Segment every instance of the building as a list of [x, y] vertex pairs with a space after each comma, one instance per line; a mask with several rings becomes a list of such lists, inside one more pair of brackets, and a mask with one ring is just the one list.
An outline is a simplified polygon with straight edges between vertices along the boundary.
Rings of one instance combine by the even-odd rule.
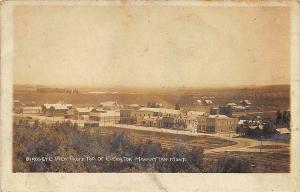
[[205, 99], [203, 102], [204, 105], [212, 105], [213, 104], [212, 100], [208, 99]]
[[157, 116], [153, 116], [151, 117], [146, 117], [141, 121], [141, 125], [147, 127], [162, 127], [162, 118], [164, 117]]
[[120, 108], [119, 103], [118, 105], [117, 101], [105, 101], [107, 102], [102, 102], [95, 108], [109, 111], [113, 111], [121, 109]]
[[68, 111], [68, 114], [72, 117], [77, 120], [79, 119], [80, 120], [89, 120], [89, 113], [95, 108], [91, 107], [78, 107], [74, 108]]
[[26, 106], [22, 107], [22, 114], [27, 114], [36, 115], [40, 115], [42, 111], [42, 107], [40, 106], [33, 106], [35, 107], [31, 106]]
[[231, 118], [224, 115], [210, 115], [208, 116], [197, 117], [198, 127], [198, 132], [218, 133], [227, 132], [234, 132], [238, 124], [238, 118]]
[[155, 101], [151, 101], [147, 103], [147, 107], [150, 108], [162, 108], [163, 106], [163, 104]]
[[237, 104], [232, 102], [231, 103], [227, 103], [226, 106], [232, 106], [230, 107], [237, 106]]
[[232, 111], [235, 112], [245, 112], [246, 108], [245, 106], [238, 105], [236, 106], [232, 106]]
[[127, 124], [135, 124], [137, 123], [137, 119], [135, 115], [135, 113], [136, 109], [128, 108], [122, 108], [124, 109], [120, 109], [120, 123]]
[[[146, 117], [150, 118], [151, 117], [155, 117], [159, 116], [161, 117], [165, 117], [163, 126], [164, 125], [168, 124], [167, 123], [167, 121], [171, 119], [171, 117], [178, 117], [181, 113], [181, 111], [179, 110], [170, 109], [162, 108], [153, 108], [143, 107], [138, 110], [133, 112], [133, 114], [136, 119], [137, 126], [138, 125], [142, 125], [142, 120]], [[168, 122], [168, 123], [172, 123], [170, 122]]]
[[42, 114], [46, 116], [64, 116], [68, 113], [66, 112], [72, 108], [72, 104], [65, 104], [57, 103], [55, 104], [46, 104], [42, 105]]
[[180, 116], [176, 118], [175, 127], [175, 128], [179, 129], [183, 129], [181, 130], [189, 128], [191, 126], [191, 122], [186, 115], [180, 115]]
[[99, 127], [99, 122], [95, 121], [86, 121], [88, 122], [84, 122], [84, 127], [87, 128], [95, 128]]
[[16, 113], [21, 113], [22, 112], [22, 108], [23, 104], [18, 100], [13, 100], [13, 112]]
[[252, 103], [248, 100], [242, 100], [241, 99], [240, 104], [245, 107], [246, 106], [250, 106], [251, 104]]
[[19, 128], [26, 128], [33, 124], [34, 124], [35, 120], [31, 117], [20, 115], [14, 115], [13, 118], [13, 123], [14, 127]]
[[229, 117], [232, 117], [232, 106], [228, 105], [224, 106], [219, 106], [219, 114], [221, 115], [225, 115]]
[[140, 105], [138, 104], [131, 104], [127, 107], [131, 109], [136, 109], [136, 110], [140, 108]]
[[204, 116], [209, 115], [205, 112], [197, 111], [188, 111], [187, 114], [187, 116], [191, 118], [195, 118], [195, 119], [199, 116]]
[[160, 122], [161, 127], [166, 128], [179, 128], [177, 127], [176, 127], [177, 119], [178, 118], [174, 116], [170, 116], [166, 115], [167, 116], [163, 116], [161, 120], [161, 124]]
[[108, 111], [100, 109], [94, 108], [89, 114], [89, 119], [93, 121], [107, 122], [114, 123], [119, 123], [120, 121], [120, 111]]
[[220, 110], [219, 111], [219, 107], [211, 107], [210, 111], [210, 115], [215, 115], [219, 114]]

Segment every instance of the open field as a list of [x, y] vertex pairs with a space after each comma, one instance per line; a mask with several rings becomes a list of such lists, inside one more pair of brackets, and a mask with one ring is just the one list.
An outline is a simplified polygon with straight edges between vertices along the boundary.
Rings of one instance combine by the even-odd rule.
[[192, 136], [167, 133], [159, 132], [152, 132], [140, 130], [134, 130], [121, 128], [109, 127], [104, 128], [95, 128], [83, 129], [86, 131], [90, 131], [96, 134], [105, 135], [111, 135], [114, 133], [121, 133], [127, 136], [136, 143], [140, 143], [140, 142], [144, 143], [149, 140], [155, 142], [160, 143], [163, 148], [171, 148], [177, 145], [183, 145], [188, 148], [198, 147], [204, 149], [211, 149], [216, 148], [223, 147], [236, 144], [236, 142], [216, 137], [204, 135]]
[[[31, 86], [26, 87], [15, 85], [14, 88], [14, 98], [26, 102], [24, 103], [34, 101], [40, 105], [46, 103], [54, 103], [59, 101], [63, 101], [66, 103], [71, 103], [78, 106], [96, 105], [100, 102], [109, 100], [113, 101], [117, 100], [121, 104], [130, 104], [134, 103], [139, 104], [145, 104], [149, 101], [154, 100], [163, 104], [168, 108], [174, 108], [176, 103], [178, 103], [183, 106], [197, 99], [211, 98], [216, 106], [232, 102], [239, 103], [240, 100], [245, 99], [251, 100], [253, 106], [259, 108], [263, 107], [265, 111], [272, 111], [289, 109], [290, 97], [290, 89], [289, 85], [268, 86], [243, 88], [195, 88], [147, 88], [124, 88], [120, 87], [116, 88], [79, 88], [79, 94], [73, 94], [52, 92], [42, 93], [36, 91], [37, 87]], [[87, 92], [97, 92], [101, 92], [101, 94], [89, 93]]]

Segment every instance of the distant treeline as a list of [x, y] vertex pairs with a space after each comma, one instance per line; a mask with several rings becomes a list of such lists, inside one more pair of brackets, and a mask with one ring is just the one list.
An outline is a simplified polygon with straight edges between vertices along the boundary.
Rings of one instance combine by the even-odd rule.
[[73, 89], [57, 88], [37, 88], [36, 91], [40, 93], [66, 93], [77, 94], [79, 93], [78, 89]]
[[[14, 152], [13, 161], [13, 168], [14, 172], [173, 172], [249, 172], [249, 163], [247, 159], [243, 159], [236, 157], [224, 157], [211, 163], [204, 163], [204, 158], [203, 149], [197, 148], [187, 149], [185, 146], [177, 145], [170, 149], [162, 148], [160, 144], [149, 140], [142, 143], [133, 143], [128, 137], [121, 133], [115, 133], [111, 135], [102, 135], [79, 130], [77, 125], [70, 122], [65, 122], [48, 125], [39, 123], [37, 120], [33, 125], [29, 125], [24, 128], [14, 128], [14, 133], [13, 148]], [[84, 161], [80, 162], [72, 161], [25, 161], [29, 157], [58, 157], [83, 157], [87, 156], [92, 157], [136, 157], [149, 158], [153, 157], [172, 158], [174, 157], [180, 159], [185, 158], [186, 162], [158, 161], [132, 162], [107, 161], [103, 162], [99, 161]]]

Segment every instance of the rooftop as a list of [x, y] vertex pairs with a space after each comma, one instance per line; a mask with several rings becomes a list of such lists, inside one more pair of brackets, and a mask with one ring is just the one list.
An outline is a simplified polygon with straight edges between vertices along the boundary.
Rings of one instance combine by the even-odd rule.
[[143, 107], [138, 110], [140, 111], [150, 111], [158, 113], [169, 114], [179, 114], [182, 112], [179, 110], [170, 109], [162, 108], [151, 108]]

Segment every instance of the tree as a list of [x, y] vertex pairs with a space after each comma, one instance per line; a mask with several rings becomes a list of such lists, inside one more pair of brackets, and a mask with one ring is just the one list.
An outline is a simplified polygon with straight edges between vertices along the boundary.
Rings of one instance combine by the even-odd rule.
[[176, 103], [175, 106], [175, 110], [180, 110], [180, 106], [179, 103]]
[[276, 114], [276, 125], [281, 124], [282, 120], [282, 113], [278, 110]]
[[250, 163], [248, 159], [239, 157], [233, 157], [224, 155], [224, 156], [219, 159], [210, 165], [207, 172], [216, 173], [246, 173], [250, 171]]

